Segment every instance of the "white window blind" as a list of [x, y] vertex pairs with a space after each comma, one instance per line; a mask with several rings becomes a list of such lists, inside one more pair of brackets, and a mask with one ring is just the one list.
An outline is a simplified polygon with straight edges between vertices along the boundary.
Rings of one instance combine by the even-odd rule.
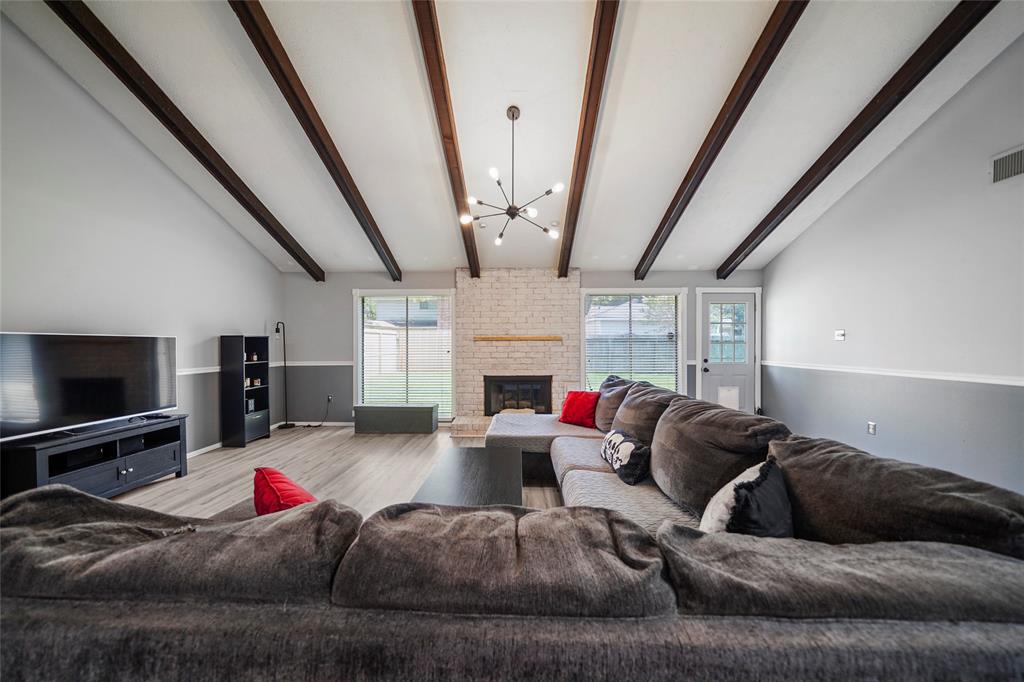
[[636, 380], [642, 380], [673, 390], [679, 390], [678, 297], [674, 294], [586, 294], [584, 300], [585, 346], [585, 364], [586, 382], [588, 390], [596, 390], [608, 375], [613, 374]]
[[359, 374], [361, 403], [369, 405], [438, 403], [438, 418], [452, 418], [452, 297], [447, 295], [418, 295], [414, 296], [365, 296], [360, 298], [361, 346]]

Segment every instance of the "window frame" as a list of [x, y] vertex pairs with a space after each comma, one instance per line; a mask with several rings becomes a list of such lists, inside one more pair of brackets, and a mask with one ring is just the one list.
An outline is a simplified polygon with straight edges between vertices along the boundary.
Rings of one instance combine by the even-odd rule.
[[686, 355], [687, 347], [687, 315], [688, 287], [672, 288], [620, 287], [603, 288], [580, 288], [580, 390], [587, 390], [586, 377], [587, 342], [586, 337], [586, 296], [598, 295], [675, 295], [677, 308], [677, 393], [688, 395], [687, 369], [689, 361]]
[[455, 288], [433, 289], [352, 289], [352, 313], [354, 362], [353, 367], [353, 407], [361, 403], [362, 391], [363, 338], [361, 332], [361, 298], [366, 297], [399, 297], [434, 296], [449, 297], [451, 301], [452, 318], [451, 323], [451, 376], [452, 416], [447, 418], [439, 418], [439, 422], [451, 422], [458, 413], [457, 398], [455, 391], [456, 357], [456, 292]]

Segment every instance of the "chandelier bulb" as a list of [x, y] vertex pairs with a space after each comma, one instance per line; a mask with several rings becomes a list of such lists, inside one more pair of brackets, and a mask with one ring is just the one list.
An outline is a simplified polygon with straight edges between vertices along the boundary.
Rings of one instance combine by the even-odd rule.
[[557, 239], [561, 235], [560, 234], [557, 230], [553, 230], [553, 229], [548, 231], [548, 236], [552, 239]]
[[473, 217], [468, 214], [462, 214], [459, 219], [462, 225], [468, 225], [473, 221]]
[[496, 246], [500, 246], [502, 243], [502, 238], [499, 234], [499, 236], [495, 238], [494, 243]]
[[538, 212], [536, 208], [531, 207], [527, 207], [526, 210], [527, 215], [531, 218], [535, 218], [538, 216]]
[[552, 186], [552, 191], [556, 193], [560, 193], [564, 190], [565, 186], [563, 183], [559, 182]]
[[478, 204], [478, 200], [473, 196], [469, 196], [468, 198], [467, 196], [467, 203], [470, 205], [476, 205]]
[[499, 172], [497, 168], [495, 167], [491, 167], [488, 171], [488, 172], [490, 176], [493, 180], [499, 180]]

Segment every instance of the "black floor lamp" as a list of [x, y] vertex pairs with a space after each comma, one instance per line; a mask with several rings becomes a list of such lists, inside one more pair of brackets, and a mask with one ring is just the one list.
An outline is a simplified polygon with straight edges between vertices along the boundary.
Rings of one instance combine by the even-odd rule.
[[275, 326], [275, 335], [283, 335], [282, 344], [283, 351], [284, 369], [284, 422], [277, 427], [280, 429], [287, 429], [294, 428], [295, 424], [289, 422], [288, 417], [287, 379], [287, 357], [286, 334], [286, 327], [285, 323], [278, 321]]

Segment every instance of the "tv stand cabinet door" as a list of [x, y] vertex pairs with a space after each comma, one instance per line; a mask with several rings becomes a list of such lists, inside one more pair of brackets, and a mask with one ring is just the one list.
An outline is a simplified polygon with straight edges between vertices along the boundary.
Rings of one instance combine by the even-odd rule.
[[127, 483], [134, 484], [176, 472], [180, 469], [181, 449], [180, 444], [174, 443], [129, 455], [125, 458], [127, 471]]
[[106, 497], [116, 493], [127, 481], [126, 467], [124, 458], [114, 460], [95, 465], [50, 478], [48, 482], [52, 484], [65, 484], [94, 495]]

